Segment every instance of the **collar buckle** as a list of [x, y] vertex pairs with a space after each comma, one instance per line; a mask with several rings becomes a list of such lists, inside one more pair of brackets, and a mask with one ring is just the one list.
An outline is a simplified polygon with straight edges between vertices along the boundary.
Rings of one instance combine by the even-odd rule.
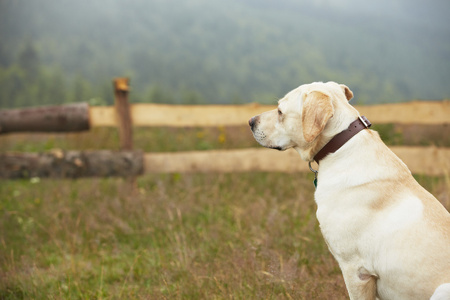
[[371, 123], [365, 116], [360, 116], [358, 117], [359, 119], [365, 127], [366, 128], [370, 128], [372, 124]]

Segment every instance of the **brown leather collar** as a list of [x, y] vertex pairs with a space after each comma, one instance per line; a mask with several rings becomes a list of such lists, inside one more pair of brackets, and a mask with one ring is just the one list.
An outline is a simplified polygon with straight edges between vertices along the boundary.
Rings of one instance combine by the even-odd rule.
[[355, 135], [362, 130], [368, 128], [372, 125], [370, 121], [364, 116], [360, 116], [359, 118], [350, 124], [348, 128], [335, 136], [315, 155], [314, 159], [317, 163], [330, 153], [334, 153], [336, 151]]

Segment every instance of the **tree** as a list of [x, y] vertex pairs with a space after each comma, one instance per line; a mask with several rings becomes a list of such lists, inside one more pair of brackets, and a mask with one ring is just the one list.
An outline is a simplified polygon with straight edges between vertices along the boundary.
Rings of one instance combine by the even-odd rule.
[[39, 74], [39, 59], [38, 54], [33, 44], [29, 41], [25, 44], [25, 45], [23, 49], [19, 54], [18, 59], [18, 66], [26, 72], [26, 77], [32, 81], [36, 80]]

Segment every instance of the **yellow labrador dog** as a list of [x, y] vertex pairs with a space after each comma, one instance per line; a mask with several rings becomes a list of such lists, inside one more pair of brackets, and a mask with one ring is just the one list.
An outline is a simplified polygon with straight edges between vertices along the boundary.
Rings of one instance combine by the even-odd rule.
[[354, 95], [347, 86], [331, 82], [325, 83], [318, 82], [299, 86], [280, 100], [276, 109], [251, 118], [249, 122], [255, 139], [263, 146], [280, 150], [294, 148], [306, 162], [316, 160], [319, 164], [315, 197], [317, 205], [317, 216], [321, 230], [331, 252], [339, 263], [351, 299], [434, 299], [450, 300], [450, 214], [439, 201], [417, 183], [406, 166], [381, 140], [377, 132], [367, 129], [371, 123], [359, 114], [348, 102]]

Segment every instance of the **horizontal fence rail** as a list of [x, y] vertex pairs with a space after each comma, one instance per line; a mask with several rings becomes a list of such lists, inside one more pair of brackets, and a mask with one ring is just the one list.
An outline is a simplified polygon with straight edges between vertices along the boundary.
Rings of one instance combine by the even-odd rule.
[[[130, 108], [132, 120], [134, 126], [154, 126], [187, 127], [228, 126], [245, 125], [248, 119], [253, 116], [272, 109], [276, 109], [276, 106], [255, 104], [239, 105], [175, 105], [153, 104], [131, 104]], [[373, 124], [380, 123], [415, 124], [450, 124], [450, 101], [445, 100], [443, 101], [416, 101], [405, 103], [368, 106], [355, 106], [361, 114], [367, 116]], [[116, 112], [114, 107], [90, 107], [90, 114], [91, 126], [117, 126], [117, 119]]]
[[57, 149], [44, 153], [0, 153], [0, 178], [8, 178], [13, 179], [39, 177], [46, 178], [69, 178], [92, 177], [102, 177], [117, 176], [126, 177], [139, 175], [143, 174], [143, 153], [139, 151], [111, 151], [107, 150], [95, 151], [65, 151]]
[[0, 110], [0, 134], [15, 132], [74, 132], [88, 130], [90, 129], [89, 114], [90, 109], [88, 103], [75, 103], [63, 105], [35, 107], [18, 109]]
[[[295, 150], [281, 152], [270, 149], [250, 149], [237, 150], [218, 150], [164, 153], [144, 153], [140, 151], [64, 151], [60, 150], [42, 154], [34, 153], [8, 153], [0, 154], [0, 178], [19, 178], [42, 177], [73, 178], [99, 176], [132, 176], [155, 173], [215, 173], [250, 172], [280, 172], [284, 173], [309, 172], [308, 164], [302, 160]], [[392, 151], [400, 157], [408, 166], [412, 173], [434, 176], [448, 175], [450, 168], [450, 149], [433, 147], [391, 147]]]

